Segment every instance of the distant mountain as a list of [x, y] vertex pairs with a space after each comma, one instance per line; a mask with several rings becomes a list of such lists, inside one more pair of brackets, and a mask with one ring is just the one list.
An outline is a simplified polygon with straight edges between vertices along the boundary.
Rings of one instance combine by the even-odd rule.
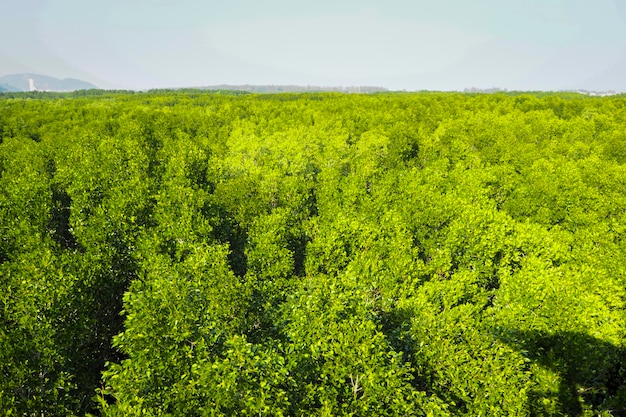
[[8, 84], [1, 82], [0, 83], [0, 92], [15, 92], [20, 91], [20, 90]]
[[72, 78], [60, 79], [43, 75], [35, 74], [25, 73], [23, 74], [15, 74], [0, 77], [0, 88], [9, 91], [43, 91], [64, 92], [88, 89], [97, 89], [98, 87], [88, 82]]

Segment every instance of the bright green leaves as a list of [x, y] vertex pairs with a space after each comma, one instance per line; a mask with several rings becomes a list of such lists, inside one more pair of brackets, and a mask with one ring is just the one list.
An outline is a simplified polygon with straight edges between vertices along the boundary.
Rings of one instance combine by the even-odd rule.
[[283, 307], [287, 360], [287, 366], [296, 383], [294, 393], [301, 410], [315, 410], [324, 415], [352, 415], [357, 414], [396, 415], [400, 414], [425, 415], [428, 410], [436, 409], [441, 404], [435, 400], [431, 405], [425, 394], [414, 387], [412, 369], [403, 360], [402, 352], [395, 352], [377, 324], [376, 295], [368, 286], [367, 280], [357, 276], [343, 275], [336, 277], [318, 275], [305, 280]]
[[277, 209], [269, 215], [258, 217], [248, 231], [248, 244], [246, 250], [248, 265], [248, 272], [262, 279], [271, 280], [288, 278], [294, 274], [294, 255], [290, 247], [290, 241], [294, 238], [289, 227], [289, 213], [282, 209]]
[[67, 350], [71, 344], [70, 340], [65, 339], [64, 327], [71, 321], [71, 316], [74, 312], [66, 305], [75, 289], [75, 277], [64, 272], [60, 263], [49, 250], [43, 249], [38, 252], [22, 252], [15, 261], [4, 263], [0, 268], [3, 289], [0, 304], [2, 311], [0, 333], [2, 337], [0, 353], [1, 373], [12, 377], [4, 379], [0, 383], [0, 402], [6, 406], [5, 411], [19, 413], [29, 413], [35, 410], [44, 413], [48, 411], [63, 414], [70, 414], [76, 409], [79, 399], [75, 391], [76, 386], [69, 371], [71, 366], [67, 357]]
[[79, 403], [66, 354], [69, 343], [63, 339], [63, 329], [72, 313], [64, 304], [72, 297], [76, 277], [65, 269], [64, 261], [55, 255], [49, 216], [53, 205], [48, 164], [41, 145], [25, 137], [6, 138], [0, 146], [0, 158], [3, 162], [3, 172], [0, 181], [0, 295], [0, 373], [5, 376], [0, 380], [0, 404], [5, 412], [18, 414], [47, 412], [71, 415]]
[[530, 412], [527, 397], [533, 387], [526, 369], [526, 361], [518, 352], [496, 340], [489, 327], [489, 320], [482, 311], [485, 299], [472, 290], [472, 277], [466, 273], [459, 273], [451, 279], [454, 284], [438, 281], [426, 283], [422, 291], [411, 299], [403, 302], [402, 306], [411, 312], [411, 330], [406, 337], [410, 340], [412, 363], [428, 388], [453, 408], [456, 414], [475, 415], [526, 415]]
[[206, 172], [208, 165], [206, 152], [196, 144], [184, 133], [177, 131], [175, 137], [167, 138], [156, 157], [160, 160], [163, 170], [158, 190], [152, 197], [154, 204], [152, 211], [151, 223], [154, 227], [149, 231], [154, 235], [153, 239], [161, 251], [167, 253], [174, 259], [182, 260], [187, 252], [192, 251], [194, 247], [211, 241], [212, 228], [204, 209], [207, 204], [208, 192], [203, 186], [206, 181]]
[[113, 363], [105, 374], [107, 387], [103, 394], [114, 395], [117, 404], [106, 412], [134, 413], [160, 410], [165, 413], [189, 413], [200, 405], [199, 401], [205, 394], [194, 387], [198, 383], [192, 376], [192, 372], [203, 363], [213, 361], [215, 356], [220, 353], [226, 340], [245, 329], [245, 314], [248, 297], [244, 287], [228, 268], [226, 261], [226, 253], [222, 247], [198, 247], [181, 262], [174, 264], [168, 256], [156, 255], [146, 259], [142, 265], [146, 275], [135, 281], [125, 296], [125, 331], [115, 338], [115, 345], [129, 357], [119, 365]]
[[195, 413], [202, 415], [267, 415], [278, 416], [289, 415], [291, 405], [288, 390], [293, 383], [285, 363], [285, 358], [273, 349], [248, 343], [244, 337], [234, 336], [225, 343], [222, 356], [211, 364], [202, 365], [198, 364], [194, 365], [192, 372], [193, 376], [198, 378], [195, 387], [204, 399]]
[[0, 226], [2, 234], [0, 246], [0, 262], [10, 257], [14, 250], [24, 247], [33, 251], [48, 232], [47, 228], [49, 211], [51, 204], [51, 194], [49, 178], [46, 168], [48, 164], [45, 158], [44, 152], [39, 144], [23, 138], [9, 138], [2, 143], [0, 149], [0, 160], [3, 160], [3, 171], [0, 180]]

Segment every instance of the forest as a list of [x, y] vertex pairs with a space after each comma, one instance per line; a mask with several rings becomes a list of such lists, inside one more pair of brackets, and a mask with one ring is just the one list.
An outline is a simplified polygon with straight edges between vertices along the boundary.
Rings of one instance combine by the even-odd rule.
[[157, 91], [140, 93], [99, 91], [68, 94], [36, 93], [0, 94], [0, 410], [9, 416], [626, 416], [626, 96], [590, 97], [573, 93], [307, 93], [251, 94], [243, 92]]

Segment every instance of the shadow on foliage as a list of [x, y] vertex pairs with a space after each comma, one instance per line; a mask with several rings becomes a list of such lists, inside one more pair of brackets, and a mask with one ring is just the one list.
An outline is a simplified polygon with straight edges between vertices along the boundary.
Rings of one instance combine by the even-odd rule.
[[[584, 333], [576, 332], [550, 332], [534, 330], [528, 331], [513, 329], [500, 329], [498, 336], [502, 341], [517, 349], [526, 357], [535, 363], [559, 375], [558, 400], [561, 414], [574, 416], [583, 415], [583, 405], [591, 406], [596, 413], [608, 412], [615, 416], [626, 416], [626, 350], [623, 348]], [[530, 399], [534, 414], [543, 414], [540, 408], [546, 393], [535, 392]]]
[[76, 386], [72, 396], [79, 401], [81, 412], [95, 412], [96, 405], [92, 400], [95, 390], [101, 386], [101, 374], [108, 362], [120, 363], [126, 357], [111, 344], [113, 337], [123, 331], [124, 316], [120, 313], [123, 309], [123, 296], [131, 282], [137, 277], [136, 273], [137, 267], [129, 253], [118, 250], [105, 266], [93, 268], [86, 267], [81, 278], [76, 284], [74, 293], [59, 303], [59, 315], [64, 322], [59, 324], [57, 345], [64, 346], [67, 363], [66, 368], [72, 375]]
[[465, 401], [454, 393], [453, 390], [445, 390], [438, 389], [437, 385], [432, 383], [437, 380], [437, 372], [422, 360], [418, 341], [412, 336], [411, 325], [411, 318], [414, 317], [414, 311], [410, 309], [396, 308], [386, 312], [378, 311], [378, 323], [387, 341], [394, 351], [403, 354], [403, 362], [410, 363], [413, 369], [411, 385], [418, 391], [423, 392], [429, 397], [436, 397], [448, 403], [454, 404], [456, 410], [459, 414], [463, 414], [467, 413], [467, 405]]
[[71, 208], [72, 202], [71, 198], [65, 190], [52, 187], [52, 206], [50, 210], [48, 225], [47, 226], [52, 238], [61, 248], [69, 250], [81, 249], [73, 234], [70, 222]]
[[206, 204], [203, 210], [204, 216], [215, 220], [212, 222], [214, 238], [219, 242], [228, 244], [230, 251], [228, 257], [229, 265], [236, 276], [241, 277], [245, 276], [247, 269], [247, 257], [245, 253], [245, 247], [248, 239], [247, 230], [242, 227], [226, 209], [218, 205], [214, 205]]

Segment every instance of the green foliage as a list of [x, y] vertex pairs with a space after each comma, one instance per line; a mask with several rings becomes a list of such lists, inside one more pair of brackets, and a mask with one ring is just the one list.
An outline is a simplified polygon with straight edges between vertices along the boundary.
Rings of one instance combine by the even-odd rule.
[[425, 415], [534, 415], [626, 415], [626, 202], [625, 97], [592, 98], [574, 94], [519, 94], [470, 95], [437, 93], [353, 95], [323, 93], [265, 95], [156, 90], [146, 93], [94, 91], [71, 94], [3, 94], [0, 101], [0, 407], [8, 415]]

